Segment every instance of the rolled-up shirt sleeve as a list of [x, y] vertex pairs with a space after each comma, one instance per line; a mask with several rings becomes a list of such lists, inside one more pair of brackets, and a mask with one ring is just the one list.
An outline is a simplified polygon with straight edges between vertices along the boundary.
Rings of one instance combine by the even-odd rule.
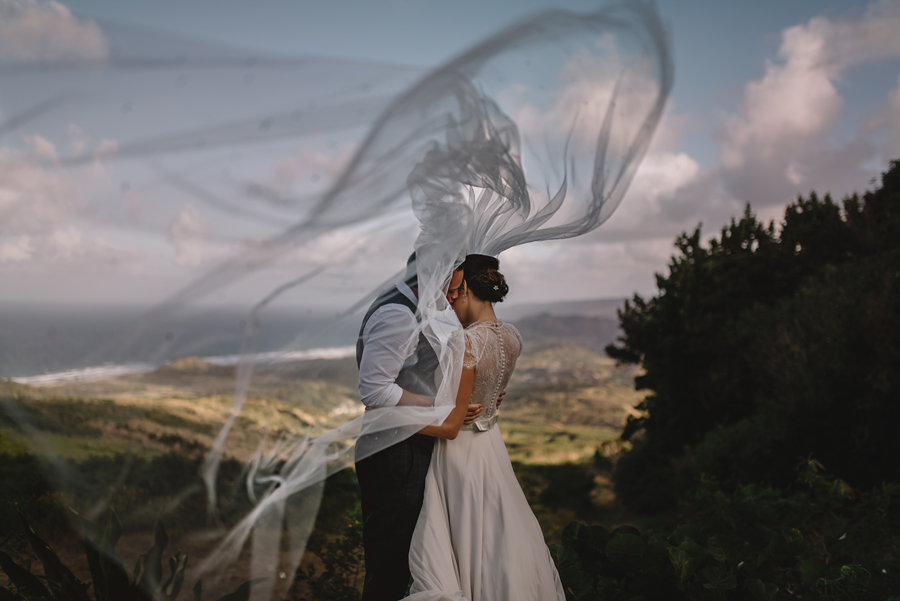
[[370, 317], [362, 333], [364, 348], [359, 367], [359, 392], [362, 402], [368, 407], [392, 407], [399, 403], [403, 390], [395, 383], [405, 361], [415, 348], [417, 322], [412, 311], [405, 306], [397, 304], [388, 304], [377, 309]]

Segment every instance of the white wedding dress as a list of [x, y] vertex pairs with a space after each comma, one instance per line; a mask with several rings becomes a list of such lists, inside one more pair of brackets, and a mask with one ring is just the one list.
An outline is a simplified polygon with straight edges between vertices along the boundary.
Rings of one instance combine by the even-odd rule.
[[466, 345], [465, 367], [475, 367], [475, 379], [471, 403], [483, 403], [485, 410], [475, 424], [463, 428], [456, 440], [436, 440], [426, 482], [424, 502], [410, 547], [409, 563], [413, 580], [410, 601], [565, 601], [565, 594], [539, 525], [517, 481], [497, 423], [496, 398], [507, 385], [523, 344], [518, 332], [512, 325], [489, 322], [476, 322], [465, 329]]

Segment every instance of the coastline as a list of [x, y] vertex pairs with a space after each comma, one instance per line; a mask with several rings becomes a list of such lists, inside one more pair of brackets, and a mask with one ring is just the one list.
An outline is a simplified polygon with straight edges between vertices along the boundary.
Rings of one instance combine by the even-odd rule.
[[[9, 381], [34, 386], [43, 386], [71, 382], [98, 380], [124, 375], [153, 372], [169, 362], [158, 364], [136, 363], [106, 364], [56, 372], [22, 376], [15, 376], [4, 378]], [[297, 361], [320, 359], [338, 359], [353, 356], [356, 348], [352, 346], [343, 346], [298, 350], [289, 350], [265, 352], [245, 355], [236, 354], [199, 357], [210, 364], [221, 366], [233, 366], [244, 362], [258, 364], [273, 364]]]

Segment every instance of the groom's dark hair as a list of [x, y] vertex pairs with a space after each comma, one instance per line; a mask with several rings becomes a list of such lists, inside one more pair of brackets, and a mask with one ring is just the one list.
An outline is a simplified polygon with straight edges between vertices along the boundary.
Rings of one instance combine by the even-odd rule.
[[416, 287], [418, 283], [417, 278], [416, 261], [417, 257], [415, 251], [413, 251], [407, 260], [406, 266], [406, 270], [404, 274], [404, 282], [410, 287]]
[[[406, 270], [403, 277], [406, 284], [411, 288], [417, 286], [417, 267], [416, 269], [417, 254], [414, 250], [409, 256], [406, 263]], [[456, 267], [454, 271], [462, 270], [464, 263]]]

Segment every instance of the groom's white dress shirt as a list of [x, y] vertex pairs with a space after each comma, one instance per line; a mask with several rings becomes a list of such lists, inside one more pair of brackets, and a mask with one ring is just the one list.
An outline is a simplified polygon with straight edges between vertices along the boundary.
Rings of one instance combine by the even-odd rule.
[[[417, 341], [416, 331], [417, 325], [415, 314], [405, 305], [393, 303], [380, 307], [371, 315], [362, 332], [364, 347], [359, 368], [359, 393], [364, 404], [368, 407], [391, 407], [397, 405], [404, 391], [395, 383], [405, 361], [414, 351]], [[417, 305], [417, 298], [410, 288], [403, 281], [395, 287], [407, 298]]]

